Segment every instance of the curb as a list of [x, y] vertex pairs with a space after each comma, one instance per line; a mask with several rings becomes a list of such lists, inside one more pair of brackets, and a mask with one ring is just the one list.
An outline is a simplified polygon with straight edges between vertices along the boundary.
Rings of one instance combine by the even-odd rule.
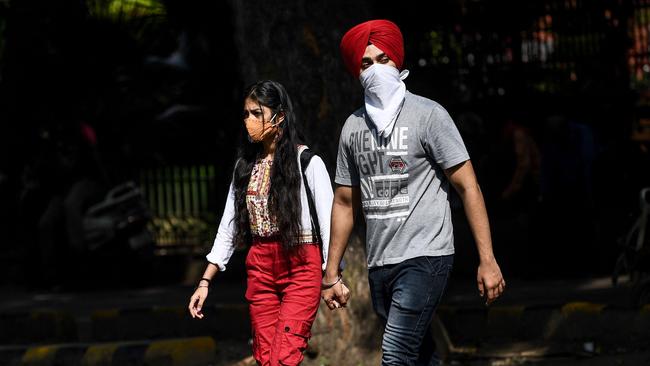
[[437, 316], [454, 344], [468, 346], [476, 346], [482, 343], [501, 341], [542, 341], [575, 342], [592, 341], [604, 345], [613, 345], [622, 341], [632, 345], [647, 342], [650, 337], [650, 304], [640, 308], [624, 308], [585, 302], [571, 302], [566, 304], [537, 306], [495, 306], [487, 308], [473, 307], [456, 307], [441, 305], [437, 311]]
[[168, 339], [153, 341], [142, 341], [90, 344], [66, 344], [25, 347], [8, 347], [0, 348], [0, 361], [3, 365], [28, 366], [71, 365], [92, 366], [129, 365], [151, 365], [174, 366], [178, 365], [197, 366], [203, 366], [215, 362], [217, 347], [213, 337], [196, 337], [194, 338]]
[[250, 336], [250, 328], [248, 306], [244, 304], [220, 304], [203, 308], [204, 318], [199, 320], [191, 318], [186, 307], [163, 307], [97, 310], [91, 316], [91, 339], [98, 341], [128, 340], [148, 338], [159, 338], [201, 336], [210, 336], [216, 339], [233, 338], [247, 340]]
[[204, 319], [192, 319], [185, 306], [162, 307], [126, 308], [103, 309], [92, 312], [90, 317], [74, 317], [70, 312], [57, 310], [40, 310], [22, 313], [0, 313], [0, 344], [4, 345], [70, 343], [75, 342], [100, 342], [207, 336], [217, 339], [232, 338], [246, 340], [250, 339], [250, 327], [248, 307], [246, 304], [219, 304], [203, 307]]
[[68, 342], [78, 340], [77, 329], [77, 325], [75, 319], [71, 313], [65, 311], [51, 310], [37, 310], [37, 311], [14, 313], [6, 313], [0, 314], [0, 344], [33, 343], [56, 342]]

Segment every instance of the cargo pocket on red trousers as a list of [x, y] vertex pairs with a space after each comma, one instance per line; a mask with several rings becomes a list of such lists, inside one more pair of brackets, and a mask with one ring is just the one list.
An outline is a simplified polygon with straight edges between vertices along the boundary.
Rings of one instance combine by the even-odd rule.
[[283, 336], [281, 348], [279, 355], [279, 361], [281, 365], [290, 366], [300, 365], [304, 357], [303, 352], [307, 347], [309, 338], [311, 337], [310, 324], [304, 321], [298, 320], [285, 320], [283, 323]]

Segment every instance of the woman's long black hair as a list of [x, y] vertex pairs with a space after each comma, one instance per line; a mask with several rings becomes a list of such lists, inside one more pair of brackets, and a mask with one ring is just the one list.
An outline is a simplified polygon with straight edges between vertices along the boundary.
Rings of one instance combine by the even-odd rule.
[[[271, 173], [271, 178], [268, 204], [271, 217], [275, 217], [279, 233], [279, 238], [283, 246], [288, 249], [297, 244], [300, 236], [301, 206], [300, 188], [302, 179], [297, 160], [297, 145], [302, 143], [302, 137], [296, 129], [293, 105], [288, 94], [285, 89], [279, 82], [264, 80], [251, 85], [245, 91], [243, 101], [249, 98], [263, 106], [270, 108], [273, 114], [277, 113], [284, 112], [284, 120], [279, 125], [279, 137], [276, 144]], [[246, 194], [253, 166], [257, 159], [262, 157], [263, 147], [261, 143], [252, 143], [244, 130], [234, 173], [235, 209], [235, 229], [234, 241], [236, 245], [248, 245], [251, 241], [250, 225], [246, 201]]]

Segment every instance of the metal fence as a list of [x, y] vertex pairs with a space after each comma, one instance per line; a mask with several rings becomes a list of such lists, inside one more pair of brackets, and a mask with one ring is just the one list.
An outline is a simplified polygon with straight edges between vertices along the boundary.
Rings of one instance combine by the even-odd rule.
[[216, 231], [215, 212], [211, 212], [211, 202], [214, 198], [215, 176], [215, 167], [208, 165], [195, 165], [191, 166], [169, 166], [146, 169], [140, 172], [140, 183], [153, 215], [153, 219], [150, 224], [150, 229], [156, 239], [156, 255], [187, 254], [205, 254], [211, 245]]

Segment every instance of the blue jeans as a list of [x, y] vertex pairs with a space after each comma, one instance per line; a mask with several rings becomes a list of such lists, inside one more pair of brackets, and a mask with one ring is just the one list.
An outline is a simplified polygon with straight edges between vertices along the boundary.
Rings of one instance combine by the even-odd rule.
[[439, 303], [445, 289], [453, 264], [453, 255], [445, 256], [425, 256], [409, 259], [400, 263], [374, 268], [369, 271], [369, 279], [370, 289], [374, 310], [385, 323], [384, 333], [382, 343], [382, 366], [395, 365], [436, 365], [440, 362], [435, 355], [433, 341], [430, 330], [430, 325], [436, 308]]

